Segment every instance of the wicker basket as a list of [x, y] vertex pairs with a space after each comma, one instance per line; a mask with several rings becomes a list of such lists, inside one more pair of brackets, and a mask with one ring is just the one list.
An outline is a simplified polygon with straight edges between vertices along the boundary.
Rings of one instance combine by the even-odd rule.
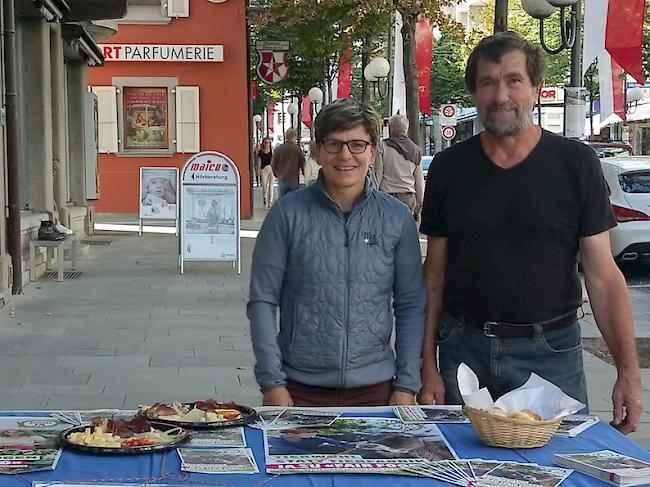
[[483, 443], [489, 446], [511, 448], [532, 448], [544, 446], [550, 439], [559, 427], [561, 419], [536, 421], [536, 420], [517, 419], [495, 415], [495, 414], [467, 406], [465, 406], [465, 410], [476, 433]]

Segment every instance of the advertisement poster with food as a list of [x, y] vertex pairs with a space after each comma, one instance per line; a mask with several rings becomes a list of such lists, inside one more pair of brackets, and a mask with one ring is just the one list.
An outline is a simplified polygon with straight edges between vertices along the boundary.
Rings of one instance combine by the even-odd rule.
[[178, 207], [177, 203], [178, 195], [178, 168], [142, 167], [140, 170], [140, 207], [139, 215], [140, 219], [155, 219], [159, 220], [164, 219], [176, 220], [178, 217]]
[[124, 149], [142, 149], [169, 150], [168, 126], [168, 90], [164, 87], [123, 87], [124, 131]]

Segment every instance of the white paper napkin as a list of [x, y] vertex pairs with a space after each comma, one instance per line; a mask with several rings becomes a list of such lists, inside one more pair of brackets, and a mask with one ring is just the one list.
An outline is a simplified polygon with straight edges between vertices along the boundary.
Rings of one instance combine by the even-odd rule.
[[559, 387], [534, 373], [532, 373], [526, 383], [518, 388], [503, 395], [495, 402], [486, 388], [479, 388], [479, 381], [473, 370], [463, 362], [458, 366], [457, 377], [459, 390], [466, 405], [487, 411], [491, 411], [496, 407], [502, 409], [508, 413], [512, 413], [527, 409], [535, 412], [544, 420], [553, 419], [573, 414], [586, 406], [563, 392]]

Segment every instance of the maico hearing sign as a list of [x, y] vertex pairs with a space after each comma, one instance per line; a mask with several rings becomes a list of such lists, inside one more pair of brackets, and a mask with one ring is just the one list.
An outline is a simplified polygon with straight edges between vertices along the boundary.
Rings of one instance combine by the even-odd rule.
[[187, 161], [182, 169], [181, 182], [181, 223], [179, 264], [183, 274], [185, 261], [223, 261], [237, 263], [238, 275], [241, 271], [240, 218], [240, 177], [236, 166], [226, 155], [216, 152], [206, 152], [197, 153]]

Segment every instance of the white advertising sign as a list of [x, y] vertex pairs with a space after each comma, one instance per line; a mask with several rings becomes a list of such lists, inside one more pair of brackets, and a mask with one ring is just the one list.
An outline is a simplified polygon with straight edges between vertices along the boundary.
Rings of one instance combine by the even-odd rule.
[[223, 45], [217, 45], [198, 44], [184, 45], [157, 44], [99, 44], [106, 62], [123, 62], [127, 61], [144, 62], [223, 62]]
[[443, 126], [453, 126], [457, 125], [458, 111], [456, 104], [442, 104], [440, 107], [440, 124]]
[[182, 171], [181, 180], [180, 266], [182, 274], [184, 270], [184, 261], [229, 261], [238, 264], [238, 273], [241, 273], [240, 222], [240, 183], [238, 171], [233, 161], [223, 154], [216, 152], [201, 152], [190, 158], [185, 164]]
[[167, 220], [177, 220], [178, 216], [178, 169], [166, 167], [140, 167], [140, 190], [139, 217], [142, 221], [144, 219]]

